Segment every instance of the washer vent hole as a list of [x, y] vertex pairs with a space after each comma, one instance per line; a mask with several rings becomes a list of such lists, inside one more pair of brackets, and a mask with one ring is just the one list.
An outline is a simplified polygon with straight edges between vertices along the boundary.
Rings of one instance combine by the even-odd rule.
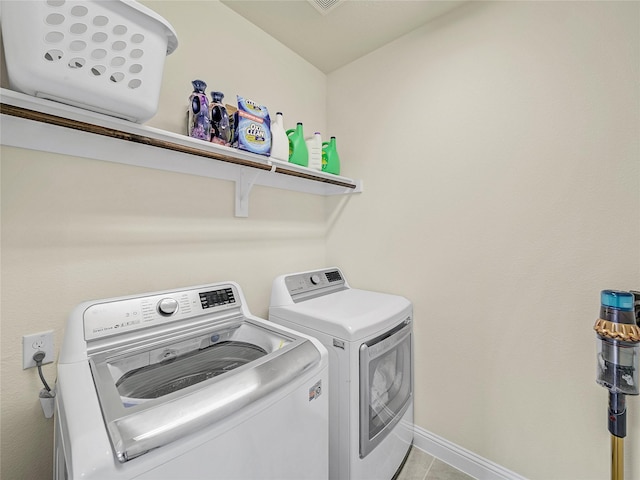
[[136, 89], [140, 87], [142, 83], [143, 82], [139, 79], [134, 79], [130, 81], [129, 80], [128, 87], [132, 89]]

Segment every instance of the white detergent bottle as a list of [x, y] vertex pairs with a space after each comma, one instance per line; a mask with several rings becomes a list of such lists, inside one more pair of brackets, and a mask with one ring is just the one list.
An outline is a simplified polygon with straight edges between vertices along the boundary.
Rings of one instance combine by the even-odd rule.
[[289, 140], [284, 127], [282, 112], [277, 112], [275, 118], [271, 123], [271, 129], [272, 141], [270, 157], [277, 160], [288, 162], [289, 158]]
[[313, 137], [306, 139], [309, 160], [308, 163], [308, 167], [315, 170], [322, 171], [322, 140], [320, 132], [315, 132]]

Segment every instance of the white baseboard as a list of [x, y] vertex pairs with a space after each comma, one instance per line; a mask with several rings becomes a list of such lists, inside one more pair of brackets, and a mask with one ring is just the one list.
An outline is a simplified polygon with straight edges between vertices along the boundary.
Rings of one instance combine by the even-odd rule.
[[414, 446], [474, 478], [478, 480], [526, 480], [526, 478], [490, 461], [417, 426], [414, 427]]

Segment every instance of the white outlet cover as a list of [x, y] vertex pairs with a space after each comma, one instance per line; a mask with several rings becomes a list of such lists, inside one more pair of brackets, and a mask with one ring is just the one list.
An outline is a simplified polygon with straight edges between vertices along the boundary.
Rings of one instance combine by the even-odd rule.
[[52, 363], [54, 359], [54, 334], [53, 329], [49, 331], [43, 332], [23, 336], [23, 369], [26, 369], [36, 367], [36, 363], [33, 359], [33, 355], [40, 350], [44, 352], [45, 356], [42, 362], [44, 364]]

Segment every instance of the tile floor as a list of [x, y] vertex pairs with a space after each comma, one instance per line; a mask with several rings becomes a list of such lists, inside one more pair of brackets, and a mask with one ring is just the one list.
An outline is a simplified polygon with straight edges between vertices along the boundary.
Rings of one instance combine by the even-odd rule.
[[413, 447], [403, 468], [395, 480], [474, 480], [472, 477], [456, 469], [428, 454], [414, 447]]

